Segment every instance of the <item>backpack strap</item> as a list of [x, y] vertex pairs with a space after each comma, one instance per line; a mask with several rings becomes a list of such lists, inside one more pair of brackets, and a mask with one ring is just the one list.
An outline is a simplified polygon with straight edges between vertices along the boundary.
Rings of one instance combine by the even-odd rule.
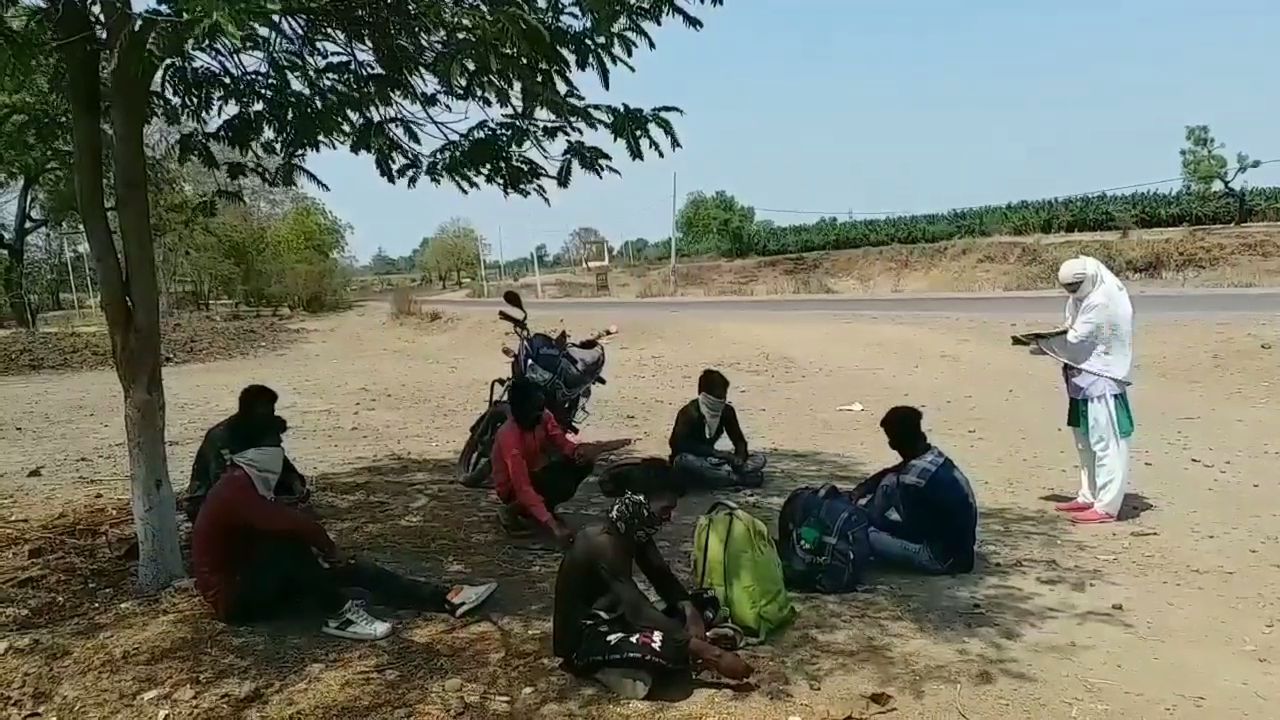
[[[703, 562], [702, 571], [699, 578], [699, 585], [705, 589], [709, 564], [709, 545], [711, 533], [708, 525], [708, 531], [704, 537], [703, 554]], [[737, 504], [727, 500], [716, 500], [706, 511], [705, 516], [710, 516], [718, 510], [727, 510], [731, 513], [739, 509]], [[726, 533], [726, 545], [728, 541], [728, 533]], [[727, 574], [726, 572], [725, 581], [727, 586]], [[728, 593], [726, 586], [726, 597]]]
[[706, 513], [708, 515], [722, 509], [726, 509], [732, 512], [740, 509], [739, 505], [733, 501], [725, 500], [716, 500], [708, 509]]

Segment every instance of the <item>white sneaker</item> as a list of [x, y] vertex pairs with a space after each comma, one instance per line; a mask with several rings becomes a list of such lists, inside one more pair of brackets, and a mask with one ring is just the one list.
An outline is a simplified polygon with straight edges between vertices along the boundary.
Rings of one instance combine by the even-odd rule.
[[367, 613], [361, 603], [353, 600], [348, 602], [339, 613], [325, 621], [322, 632], [337, 637], [354, 640], [373, 641], [384, 639], [392, 634], [393, 626], [389, 623], [375, 618]]
[[455, 618], [459, 618], [483, 604], [494, 592], [498, 588], [497, 583], [492, 582], [479, 585], [463, 585], [455, 586], [448, 594], [446, 600], [448, 610]]
[[625, 668], [605, 668], [595, 673], [595, 678], [607, 688], [623, 699], [640, 700], [647, 696], [654, 682], [652, 674], [640, 670]]

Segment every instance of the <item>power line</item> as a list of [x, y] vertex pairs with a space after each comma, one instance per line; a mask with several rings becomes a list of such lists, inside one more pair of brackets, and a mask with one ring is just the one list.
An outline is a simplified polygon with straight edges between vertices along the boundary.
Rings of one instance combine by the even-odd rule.
[[[814, 215], [828, 217], [848, 216], [877, 217], [900, 215], [933, 214], [929, 212], [911, 211], [825, 211], [755, 207], [756, 212], [803, 215]], [[1179, 177], [1105, 188], [1095, 190], [1055, 196], [1047, 199], [1068, 199], [1164, 185], [1183, 181], [1183, 177]], [[985, 203], [976, 205], [948, 208], [940, 212], [972, 210], [988, 207], [997, 207], [1006, 203]], [[1272, 164], [1280, 162], [1280, 158], [1258, 162], [1259, 166]], [[1238, 165], [1225, 169], [1231, 171], [1238, 169]]]

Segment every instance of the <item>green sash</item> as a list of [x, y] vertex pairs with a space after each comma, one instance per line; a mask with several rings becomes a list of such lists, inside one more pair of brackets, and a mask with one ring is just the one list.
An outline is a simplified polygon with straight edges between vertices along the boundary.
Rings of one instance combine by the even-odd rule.
[[[1130, 437], [1134, 431], [1134, 421], [1127, 393], [1123, 392], [1117, 395], [1109, 396], [1115, 406], [1115, 411], [1117, 422], [1117, 430], [1120, 438], [1125, 439]], [[1088, 410], [1089, 400], [1069, 398], [1067, 420], [1067, 426], [1080, 429], [1087, 436], [1089, 429]]]

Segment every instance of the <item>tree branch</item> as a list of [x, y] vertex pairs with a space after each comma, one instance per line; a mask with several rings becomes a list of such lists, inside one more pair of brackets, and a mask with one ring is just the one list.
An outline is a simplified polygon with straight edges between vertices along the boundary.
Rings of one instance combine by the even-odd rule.
[[45, 228], [49, 224], [49, 220], [47, 218], [37, 219], [29, 215], [28, 216], [26, 229], [28, 233], [35, 233]]

